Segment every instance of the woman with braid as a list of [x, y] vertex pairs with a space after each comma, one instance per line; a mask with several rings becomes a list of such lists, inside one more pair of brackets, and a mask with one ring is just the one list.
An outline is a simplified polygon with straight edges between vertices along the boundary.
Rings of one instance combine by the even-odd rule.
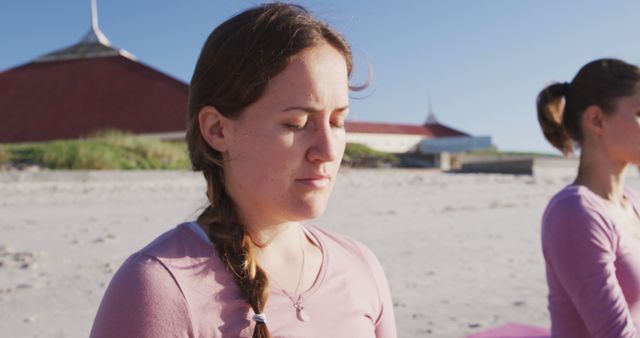
[[638, 169], [630, 166], [640, 164], [640, 68], [616, 59], [602, 59], [587, 63], [570, 83], [558, 83], [550, 85], [539, 94], [537, 102], [538, 118], [545, 136], [550, 143], [566, 154], [572, 153], [574, 141], [580, 148], [579, 170], [575, 181], [554, 196], [549, 203], [542, 219], [542, 245], [546, 264], [552, 337], [581, 337], [639, 338], [640, 328], [640, 194], [625, 186], [625, 171]]
[[258, 6], [232, 17], [214, 30], [203, 47], [190, 85], [187, 142], [194, 171], [202, 171], [207, 183], [209, 204], [196, 221], [178, 225], [129, 258], [114, 276], [101, 303], [91, 333], [93, 337], [396, 337], [393, 307], [385, 275], [376, 257], [359, 242], [301, 222], [322, 215], [334, 184], [345, 146], [344, 124], [349, 108], [349, 78], [352, 67], [351, 50], [342, 36], [298, 6], [275, 3]]

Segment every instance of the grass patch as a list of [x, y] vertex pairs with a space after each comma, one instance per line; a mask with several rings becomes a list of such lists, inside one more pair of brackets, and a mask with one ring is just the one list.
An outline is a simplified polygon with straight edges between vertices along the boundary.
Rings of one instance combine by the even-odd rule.
[[[0, 167], [22, 167], [28, 165], [36, 165], [46, 169], [59, 170], [120, 170], [191, 169], [186, 143], [162, 141], [154, 138], [139, 136], [116, 130], [104, 130], [95, 133], [84, 139], [70, 140], [61, 140], [48, 142], [13, 144], [0, 144]], [[400, 159], [395, 155], [374, 150], [362, 144], [348, 143], [346, 147], [342, 164], [353, 167], [389, 167], [397, 164]]]
[[396, 155], [375, 150], [365, 145], [356, 143], [347, 143], [342, 163], [352, 167], [390, 167], [400, 162]]
[[109, 130], [96, 133], [84, 139], [55, 141], [39, 143], [11, 144], [0, 145], [0, 163], [8, 163], [14, 166], [27, 165], [37, 165], [47, 169], [82, 170], [130, 170], [153, 169], [190, 169], [190, 164], [185, 143], [165, 142], [154, 138], [144, 137], [113, 130]]
[[0, 166], [3, 165], [10, 163], [11, 159], [11, 154], [7, 148], [5, 147], [0, 146]]

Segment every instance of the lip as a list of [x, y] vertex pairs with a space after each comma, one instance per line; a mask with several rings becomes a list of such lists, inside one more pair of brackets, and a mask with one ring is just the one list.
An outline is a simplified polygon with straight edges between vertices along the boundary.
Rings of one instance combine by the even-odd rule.
[[331, 177], [326, 175], [315, 175], [311, 176], [298, 179], [295, 181], [311, 187], [316, 188], [323, 188], [328, 186], [331, 179]]

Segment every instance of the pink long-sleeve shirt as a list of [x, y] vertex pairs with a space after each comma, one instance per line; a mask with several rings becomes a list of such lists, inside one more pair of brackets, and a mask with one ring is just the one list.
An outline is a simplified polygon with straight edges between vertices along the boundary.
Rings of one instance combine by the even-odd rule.
[[[252, 311], [240, 294], [231, 274], [225, 267], [204, 233], [195, 223], [184, 223], [169, 231], [129, 258], [116, 273], [107, 289], [97, 313], [91, 333], [93, 338], [106, 337], [250, 337], [253, 331]], [[312, 287], [303, 294], [304, 306], [311, 319], [308, 323], [298, 320], [291, 300], [280, 290], [272, 288], [264, 312], [268, 318], [268, 327], [273, 337], [374, 337], [395, 338], [396, 334], [393, 306], [386, 278], [379, 262], [371, 251], [358, 242], [313, 226], [306, 226], [307, 230], [320, 245], [323, 255], [322, 263], [318, 277]]]
[[[628, 229], [616, 224], [607, 214], [603, 200], [584, 186], [570, 185], [553, 197], [544, 214], [542, 222], [542, 244], [546, 265], [547, 279], [549, 290], [548, 300], [552, 326], [552, 337], [581, 337], [639, 338], [640, 324], [640, 238], [635, 237]], [[633, 205], [637, 214], [640, 209], [640, 199], [631, 189], [625, 189], [625, 196]]]

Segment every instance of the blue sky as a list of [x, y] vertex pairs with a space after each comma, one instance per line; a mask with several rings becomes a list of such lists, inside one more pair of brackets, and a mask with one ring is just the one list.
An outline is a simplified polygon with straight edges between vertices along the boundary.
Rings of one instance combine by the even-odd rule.
[[[356, 70], [354, 82], [366, 80], [367, 63], [373, 68], [373, 81], [366, 91], [352, 94], [351, 117], [363, 121], [377, 121], [421, 124], [426, 119], [430, 95], [435, 114], [441, 122], [475, 135], [490, 135], [500, 150], [555, 152], [542, 137], [536, 120], [535, 97], [544, 85], [552, 81], [569, 81], [583, 64], [599, 57], [617, 57], [633, 63], [640, 63], [640, 45], [638, 17], [640, 2], [630, 0], [608, 1], [577, 0], [557, 1], [494, 0], [384, 1], [297, 1], [345, 34], [354, 51]], [[190, 79], [201, 46], [213, 28], [230, 16], [262, 1], [146, 0], [98, 0], [100, 27], [113, 44], [132, 53], [142, 62], [186, 82]], [[25, 63], [40, 55], [76, 43], [90, 27], [90, 0], [39, 1], [22, 0], [0, 2], [0, 71]]]

